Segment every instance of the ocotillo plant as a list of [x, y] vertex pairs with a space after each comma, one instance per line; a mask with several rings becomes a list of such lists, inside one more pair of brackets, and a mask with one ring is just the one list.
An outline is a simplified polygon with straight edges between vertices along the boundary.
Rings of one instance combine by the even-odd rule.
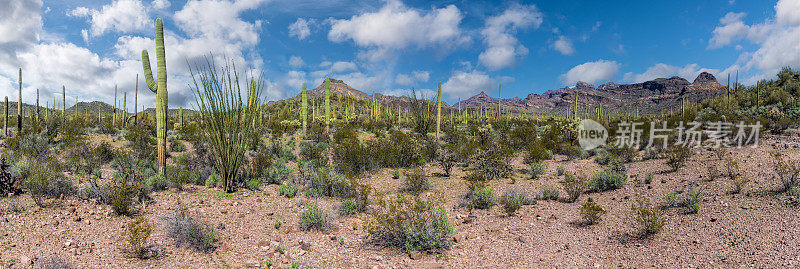
[[145, 78], [149, 89], [156, 94], [156, 109], [157, 141], [157, 161], [159, 168], [159, 173], [163, 175], [166, 171], [166, 149], [167, 119], [168, 115], [167, 104], [167, 79], [162, 19], [158, 18], [155, 23], [155, 37], [156, 47], [157, 69], [157, 83], [153, 79], [149, 58], [147, 50], [142, 50], [142, 59]]
[[438, 141], [440, 133], [441, 117], [441, 83], [440, 81], [438, 85], [437, 102], [437, 111], [436, 130], [436, 137]]
[[179, 126], [183, 127], [184, 125], [183, 117], [183, 113], [182, 106], [180, 106], [179, 113]]
[[138, 121], [138, 115], [137, 117], [138, 111], [138, 73], [136, 76], [135, 88], [134, 105], [134, 125], [136, 125]]
[[36, 118], [35, 116], [37, 123], [40, 119], [39, 100], [39, 90], [37, 87], [36, 92], [36, 105], [35, 112]]
[[127, 112], [127, 105], [126, 98], [127, 92], [124, 92], [123, 95], [123, 100], [122, 109], [123, 107], [122, 114], [122, 124], [123, 128], [126, 124]]
[[303, 83], [302, 86], [302, 94], [301, 92], [302, 98], [301, 96], [302, 102], [302, 109], [301, 113], [302, 121], [302, 134], [304, 138], [306, 136], [307, 126], [307, 115], [308, 103], [307, 105], [308, 100], [307, 96], [306, 83]]
[[502, 111], [501, 106], [501, 85], [499, 85], [498, 88], [498, 104], [497, 115], [497, 119], [499, 119], [501, 115]]
[[325, 113], [326, 133], [330, 134], [330, 128], [329, 130], [330, 120], [330, 85], [329, 78], [326, 78], [325, 83], [325, 98], [324, 96]]
[[18, 132], [19, 134], [22, 129], [22, 70], [23, 69], [19, 68], [19, 91], [18, 95], [17, 112], [17, 134]]

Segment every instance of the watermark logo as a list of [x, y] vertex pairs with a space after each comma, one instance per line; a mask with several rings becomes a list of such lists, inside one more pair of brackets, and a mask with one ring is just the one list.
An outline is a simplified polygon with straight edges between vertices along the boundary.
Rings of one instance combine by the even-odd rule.
[[605, 145], [608, 138], [608, 130], [601, 124], [593, 120], [589, 119], [583, 119], [578, 125], [578, 136], [579, 144], [583, 150], [588, 151]]

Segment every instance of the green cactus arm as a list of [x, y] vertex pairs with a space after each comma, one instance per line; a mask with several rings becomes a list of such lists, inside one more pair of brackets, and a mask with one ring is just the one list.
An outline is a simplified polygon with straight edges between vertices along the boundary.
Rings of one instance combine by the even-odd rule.
[[157, 89], [158, 87], [156, 83], [153, 79], [153, 77], [150, 65], [149, 56], [147, 50], [143, 50], [142, 53], [142, 57], [143, 67], [146, 83], [148, 87], [153, 93], [157, 93]]

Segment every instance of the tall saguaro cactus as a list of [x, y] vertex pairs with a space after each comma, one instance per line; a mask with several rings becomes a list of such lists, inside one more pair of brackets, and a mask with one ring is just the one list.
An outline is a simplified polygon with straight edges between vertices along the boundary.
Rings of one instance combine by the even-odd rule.
[[147, 50], [142, 50], [142, 59], [144, 72], [147, 85], [150, 90], [156, 94], [156, 110], [157, 142], [157, 161], [159, 168], [159, 173], [164, 174], [166, 167], [166, 147], [167, 119], [168, 115], [167, 104], [167, 78], [165, 56], [165, 52], [162, 21], [159, 17], [155, 22], [155, 37], [156, 47], [157, 69], [157, 82], [153, 80], [149, 57]]
[[303, 83], [302, 86], [302, 94], [301, 92], [302, 98], [302, 107], [301, 111], [302, 125], [302, 134], [304, 138], [306, 136], [307, 126], [307, 117], [308, 103], [307, 105], [308, 100], [306, 87], [306, 83]]
[[440, 81], [438, 85], [437, 100], [437, 111], [436, 130], [436, 136], [437, 140], [439, 139], [440, 135], [441, 115], [441, 83]]
[[578, 92], [576, 88], [575, 90], [574, 95], [574, 110], [573, 119], [577, 119], [578, 117]]
[[7, 95], [5, 98], [4, 115], [4, 133], [7, 138], [8, 135], [8, 128], [9, 110], [9, 103]]
[[134, 124], [135, 126], [138, 122], [138, 79], [138, 75], [137, 73], [136, 78], [134, 100]]
[[498, 100], [497, 115], [497, 119], [499, 119], [501, 115], [502, 111], [501, 104], [501, 85], [499, 85], [498, 88]]
[[62, 120], [65, 120], [66, 118], [65, 109], [66, 111], [65, 99], [66, 101], [65, 94], [65, 88], [62, 84], [62, 110], [61, 117], [62, 115]]
[[35, 109], [36, 119], [37, 123], [40, 119], [39, 98], [39, 90], [37, 87], [36, 92], [36, 107]]
[[112, 125], [114, 127], [116, 127], [117, 117], [117, 85], [115, 85], [113, 108]]
[[17, 113], [17, 132], [21, 134], [22, 126], [22, 70], [23, 69], [19, 68], [19, 90], [18, 94]]
[[325, 91], [324, 103], [325, 107], [325, 115], [326, 129], [326, 133], [330, 134], [330, 83], [329, 78], [326, 78], [324, 87]]

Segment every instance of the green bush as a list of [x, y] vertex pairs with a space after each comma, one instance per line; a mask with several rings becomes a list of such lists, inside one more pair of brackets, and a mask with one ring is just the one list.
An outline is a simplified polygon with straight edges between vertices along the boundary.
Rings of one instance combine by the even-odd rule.
[[122, 171], [116, 175], [107, 188], [108, 192], [108, 202], [111, 206], [114, 212], [119, 215], [126, 215], [130, 214], [135, 198], [143, 195], [141, 183], [142, 181], [141, 176], [134, 171]]
[[172, 152], [182, 152], [186, 151], [186, 147], [184, 143], [176, 140], [177, 141], [170, 142], [170, 145], [169, 150]]
[[545, 171], [545, 166], [543, 162], [535, 162], [530, 164], [530, 168], [529, 173], [531, 179], [538, 179]]
[[313, 162], [317, 166], [322, 166], [327, 165], [328, 159], [327, 151], [328, 145], [325, 143], [320, 143], [305, 141], [300, 141], [299, 145], [300, 149], [299, 154], [300, 160], [309, 161]]
[[667, 158], [666, 164], [673, 170], [671, 171], [676, 171], [685, 164], [686, 161], [690, 158], [692, 153], [690, 148], [683, 146], [674, 146], [667, 150], [665, 154]]
[[557, 170], [557, 176], [561, 176], [565, 175], [565, 168], [562, 166], [558, 166], [556, 170]]
[[579, 197], [586, 190], [588, 183], [588, 178], [584, 175], [576, 176], [570, 173], [571, 174], [565, 174], [565, 179], [561, 183], [565, 191], [567, 192], [568, 196], [567, 202], [575, 202]]
[[165, 176], [161, 174], [157, 174], [149, 177], [144, 181], [144, 186], [143, 186], [148, 192], [152, 192], [165, 190], [169, 188], [170, 184]]
[[489, 209], [496, 204], [496, 197], [492, 188], [488, 187], [484, 185], [480, 185], [472, 188], [471, 189], [467, 196], [469, 201], [469, 208], [485, 209]]
[[635, 219], [639, 226], [640, 233], [644, 236], [650, 235], [659, 232], [665, 224], [664, 213], [656, 207], [651, 204], [649, 199], [637, 194], [636, 203], [632, 205], [632, 209]]
[[454, 229], [446, 211], [435, 205], [443, 203], [436, 203], [416, 196], [411, 199], [398, 194], [395, 199], [379, 199], [375, 208], [371, 213], [372, 217], [367, 223], [368, 239], [370, 243], [380, 246], [396, 247], [406, 251], [433, 251], [450, 248]]
[[608, 212], [592, 200], [590, 197], [586, 202], [579, 207], [579, 213], [582, 217], [586, 223], [590, 225], [598, 223], [603, 215]]
[[356, 201], [348, 199], [347, 199], [343, 201], [342, 202], [340, 210], [341, 214], [346, 216], [348, 215], [352, 215], [362, 211], [364, 208], [360, 202]]
[[528, 141], [530, 142], [525, 148], [525, 152], [526, 154], [524, 159], [524, 163], [528, 164], [539, 163], [543, 161], [552, 159], [553, 155], [551, 151], [547, 150], [543, 144], [538, 140], [533, 141]]
[[219, 186], [221, 178], [218, 174], [214, 173], [214, 174], [209, 175], [205, 182], [205, 185], [209, 187], [215, 187]]
[[682, 190], [676, 190], [668, 194], [665, 198], [665, 207], [682, 207], [686, 209], [686, 213], [694, 214], [698, 212], [699, 210], [704, 196], [703, 189], [694, 184], [690, 184], [688, 187]]
[[405, 171], [405, 185], [404, 189], [416, 195], [421, 193], [426, 190], [430, 189], [430, 184], [424, 170], [421, 166]]
[[291, 174], [287, 166], [285, 160], [280, 159], [271, 166], [266, 170], [265, 178], [265, 182], [271, 184], [280, 184], [290, 178]]
[[277, 190], [279, 195], [282, 196], [289, 198], [295, 197], [298, 191], [298, 187], [290, 182], [291, 181], [286, 181], [280, 185]]
[[627, 180], [628, 174], [620, 173], [611, 168], [607, 168], [605, 169], [594, 174], [594, 175], [589, 183], [589, 187], [592, 191], [599, 192], [618, 189], [624, 186]]
[[305, 231], [312, 230], [327, 232], [331, 228], [330, 217], [322, 208], [320, 208], [316, 202], [309, 202], [305, 205], [307, 209], [301, 212], [299, 216], [300, 222], [300, 228]]
[[557, 201], [560, 195], [560, 193], [558, 189], [554, 187], [549, 186], [545, 186], [540, 189], [537, 195], [537, 199], [542, 200], [550, 200]]
[[534, 203], [534, 201], [524, 190], [520, 189], [512, 189], [505, 192], [500, 198], [500, 203], [503, 207], [504, 211], [510, 216], [514, 214], [522, 205], [529, 205]]
[[142, 259], [146, 258], [147, 252], [147, 243], [152, 231], [152, 226], [146, 218], [142, 217], [139, 217], [128, 223], [121, 237], [118, 239], [121, 244], [119, 249], [125, 252], [133, 254], [137, 258]]

